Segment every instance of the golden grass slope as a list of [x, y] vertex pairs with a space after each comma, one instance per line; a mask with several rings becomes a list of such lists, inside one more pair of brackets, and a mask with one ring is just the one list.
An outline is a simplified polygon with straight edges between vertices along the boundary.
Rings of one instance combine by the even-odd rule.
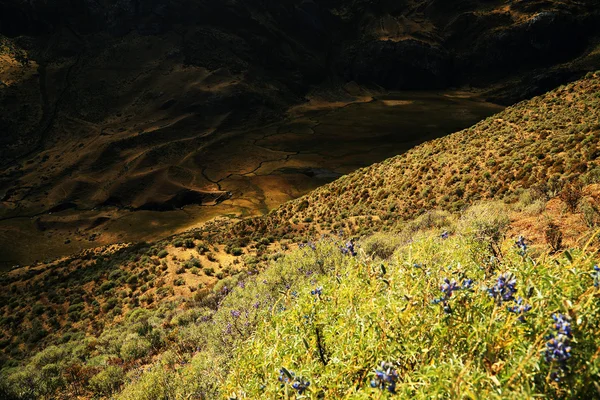
[[312, 229], [337, 229], [345, 226], [354, 231], [360, 230], [360, 226], [395, 225], [399, 219], [409, 219], [429, 209], [437, 208], [456, 211], [479, 199], [504, 199], [508, 202], [523, 189], [534, 188], [549, 196], [557, 195], [565, 183], [575, 181], [598, 166], [600, 130], [600, 74], [596, 73], [546, 94], [518, 104], [469, 128], [443, 138], [424, 143], [405, 153], [369, 167], [358, 170], [278, 208], [265, 217], [240, 222], [231, 233], [225, 232], [225, 236], [236, 237], [245, 232], [251, 235], [257, 232], [294, 230], [305, 231]]

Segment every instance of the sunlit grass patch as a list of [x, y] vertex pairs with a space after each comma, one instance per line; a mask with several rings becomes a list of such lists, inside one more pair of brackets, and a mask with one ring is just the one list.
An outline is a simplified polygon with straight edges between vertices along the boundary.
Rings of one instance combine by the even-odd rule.
[[[491, 255], [486, 247], [466, 236], [455, 235], [443, 240], [436, 234], [430, 234], [400, 248], [391, 261], [373, 261], [366, 257], [346, 257], [312, 284], [323, 288], [317, 297], [307, 286], [295, 296], [283, 295], [279, 301], [284, 307], [276, 308], [270, 317], [258, 324], [256, 331], [238, 350], [225, 384], [225, 393], [234, 393], [241, 398], [276, 398], [285, 395], [302, 397], [277, 379], [279, 368], [284, 367], [311, 382], [302, 396], [309, 398], [379, 398], [393, 395], [388, 385], [379, 385], [377, 376], [382, 376], [381, 363], [390, 363], [398, 375], [392, 391], [402, 398], [466, 397], [471, 398], [528, 398], [538, 395], [584, 398], [598, 394], [592, 382], [599, 380], [598, 339], [595, 334], [600, 324], [600, 309], [597, 303], [598, 292], [591, 275], [593, 260], [581, 253], [533, 259], [516, 246], [505, 249], [503, 259], [488, 262]], [[552, 316], [559, 313], [569, 318], [573, 327], [570, 356], [562, 366], [546, 360], [545, 353], [554, 322]], [[472, 279], [470, 288], [448, 292], [448, 281], [461, 283]], [[444, 296], [445, 307], [437, 300]]]

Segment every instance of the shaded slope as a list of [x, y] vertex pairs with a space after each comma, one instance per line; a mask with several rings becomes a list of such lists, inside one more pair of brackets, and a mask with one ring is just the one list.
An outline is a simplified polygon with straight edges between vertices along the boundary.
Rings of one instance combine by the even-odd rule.
[[[544, 257], [520, 270], [522, 260], [511, 237], [501, 241], [510, 225], [510, 234], [532, 233], [528, 237], [539, 239], [548, 233], [534, 226], [532, 219], [554, 219], [565, 232], [564, 245], [581, 247], [600, 224], [600, 202], [598, 152], [600, 74], [591, 76], [529, 101], [523, 102], [466, 130], [420, 145], [404, 154], [357, 171], [281, 207], [265, 216], [236, 222], [222, 218], [204, 227], [157, 243], [97, 249], [51, 263], [16, 269], [2, 276], [2, 354], [10, 373], [10, 393], [56, 393], [67, 399], [74, 391], [108, 397], [121, 389], [127, 371], [134, 376], [122, 396], [137, 398], [168, 390], [202, 395], [216, 392], [214, 372], [225, 382], [237, 340], [245, 340], [263, 319], [277, 301], [296, 301], [293, 290], [304, 290], [300, 297], [307, 306], [316, 304], [306, 285], [338, 285], [347, 274], [330, 273], [327, 268], [343, 265], [364, 278], [365, 285], [345, 284], [354, 295], [390, 286], [380, 279], [381, 263], [365, 259], [369, 269], [362, 270], [339, 251], [340, 242], [327, 243], [327, 251], [298, 251], [256, 280], [245, 293], [244, 279], [250, 279], [303, 240], [313, 240], [328, 232], [357, 237], [375, 231], [393, 230], [386, 239], [400, 247], [416, 233], [431, 228], [418, 261], [410, 251], [402, 253], [399, 264], [386, 264], [397, 271], [396, 283], [405, 275], [404, 268], [421, 273], [413, 264], [424, 260], [433, 273], [451, 262], [460, 262], [463, 273], [476, 274], [479, 282], [492, 282], [499, 266], [525, 274], [520, 279], [548, 270], [548, 277], [566, 273], [565, 290], [557, 291], [551, 308], [545, 307], [541, 296], [534, 314], [536, 343], [514, 340], [526, 353], [538, 351], [549, 314], [568, 300], [580, 310], [591, 311], [577, 299], [596, 296], [588, 273], [594, 259], [577, 251], [549, 262]], [[513, 203], [526, 187], [541, 205], [521, 200], [508, 208], [500, 201], [490, 204], [490, 209], [503, 214], [495, 237], [480, 229], [490, 223], [478, 207], [462, 216], [474, 226], [455, 224], [455, 216], [444, 210], [415, 217], [431, 208], [456, 210], [484, 197]], [[564, 200], [555, 197], [569, 183], [584, 180], [589, 184], [580, 196], [596, 213], [596, 221], [586, 221], [583, 209], [566, 210]], [[544, 393], [564, 393], [543, 376], [532, 372], [532, 378]], [[422, 281], [429, 289], [410, 294], [425, 304], [433, 298], [435, 279]], [[228, 387], [237, 391], [239, 384], [251, 384], [249, 391], [259, 390], [259, 382], [233, 375]], [[382, 360], [361, 359], [361, 389], [368, 390], [365, 369]], [[533, 371], [537, 371], [529, 358], [506, 364], [510, 376], [523, 362]], [[480, 358], [472, 360], [474, 374], [488, 373], [489, 366]], [[547, 246], [539, 241], [528, 250], [532, 258], [545, 253]], [[571, 386], [576, 393], [589, 393], [591, 386], [576, 379]], [[481, 289], [480, 305], [486, 314], [495, 306]], [[439, 324], [444, 313], [430, 304], [426, 314]], [[238, 374], [246, 376], [253, 363], [242, 357]], [[446, 242], [438, 236], [442, 228], [457, 232], [456, 237]], [[548, 291], [548, 280], [531, 276], [531, 284]], [[581, 332], [589, 346], [596, 344], [592, 329]], [[585, 380], [594, 374], [580, 357], [575, 363], [585, 369]], [[248, 309], [248, 323], [235, 327], [244, 309]], [[167, 389], [153, 378], [179, 382]], [[159, 356], [162, 367], [143, 372]], [[569, 271], [573, 263], [585, 267], [576, 275]], [[279, 389], [279, 382], [269, 382], [269, 394]], [[488, 261], [492, 255], [501, 256], [503, 264]], [[172, 360], [194, 363], [176, 368]], [[517, 315], [509, 315], [509, 327], [517, 323]], [[317, 371], [321, 362], [315, 359], [310, 371]], [[327, 311], [335, 320], [337, 311], [333, 307]], [[315, 267], [324, 274], [318, 282]], [[304, 343], [298, 341], [302, 354], [306, 354]], [[597, 237], [588, 250], [598, 248]], [[272, 344], [268, 331], [262, 339]], [[386, 242], [373, 247], [385, 250]], [[440, 260], [441, 253], [452, 257]], [[393, 299], [404, 299], [395, 292]], [[457, 336], [442, 336], [451, 341]]]
[[275, 210], [265, 217], [244, 221], [236, 225], [232, 234], [221, 232], [217, 234], [233, 239], [240, 236], [250, 236], [266, 232], [306, 231], [318, 229], [334, 230], [338, 227], [346, 227], [353, 231], [376, 226], [395, 225], [399, 219], [406, 219], [432, 208], [458, 210], [474, 200], [490, 198], [510, 200], [520, 189], [535, 188], [548, 195], [556, 195], [565, 183], [575, 181], [583, 174], [599, 166], [600, 116], [600, 75], [591, 75], [587, 78], [560, 88], [547, 94], [518, 104], [463, 131], [420, 145], [404, 154], [347, 175]]
[[[598, 67], [598, 12], [595, 1], [570, 2], [556, 1], [457, 1], [450, 7], [443, 1], [408, 1], [398, 2], [357, 0], [299, 1], [162, 1], [86, 2], [76, 5], [12, 0], [1, 4], [3, 52], [0, 98], [2, 138], [0, 188], [3, 205], [19, 214], [32, 214], [65, 202], [76, 202], [83, 209], [99, 205], [112, 196], [111, 190], [124, 191], [142, 168], [155, 163], [166, 169], [193, 157], [192, 170], [207, 168], [205, 153], [215, 152], [208, 141], [284, 118], [289, 106], [303, 102], [308, 93], [337, 93], [339, 97], [354, 97], [339, 89], [349, 81], [383, 90], [445, 88], [470, 84], [491, 90], [489, 97], [506, 104], [539, 93]], [[100, 191], [64, 189], [64, 196], [44, 194], [65, 185], [65, 180], [90, 172]], [[164, 186], [160, 195], [170, 197], [183, 188], [200, 192], [215, 191], [211, 182], [198, 179]], [[153, 193], [140, 193], [120, 200], [126, 206], [136, 208]]]

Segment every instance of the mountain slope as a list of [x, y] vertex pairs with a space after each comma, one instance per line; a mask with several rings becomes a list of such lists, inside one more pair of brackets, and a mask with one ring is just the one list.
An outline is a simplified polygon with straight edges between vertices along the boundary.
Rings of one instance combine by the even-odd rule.
[[[202, 397], [216, 395], [222, 387], [239, 393], [259, 393], [262, 378], [270, 394], [280, 387], [269, 363], [250, 381], [253, 365], [235, 350], [241, 345], [264, 356], [262, 344], [277, 345], [269, 326], [293, 329], [294, 314], [315, 303], [309, 292], [319, 285], [331, 288], [339, 281], [344, 293], [372, 293], [386, 286], [378, 257], [385, 260], [399, 250], [397, 261], [385, 261], [397, 291], [377, 298], [376, 302], [400, 296], [411, 283], [411, 265], [425, 261], [429, 278], [423, 281], [429, 290], [412, 293], [423, 305], [434, 298], [439, 270], [449, 276], [458, 270], [457, 278], [476, 278], [481, 285], [492, 285], [497, 273], [509, 271], [519, 276], [519, 294], [535, 303], [531, 337], [524, 328], [515, 328], [518, 336], [507, 336], [518, 323], [517, 316], [505, 317], [494, 338], [478, 336], [477, 346], [493, 346], [486, 359], [444, 358], [445, 348], [466, 344], [466, 331], [454, 336], [444, 334], [443, 309], [426, 305], [427, 314], [442, 332], [432, 340], [432, 358], [402, 359], [394, 343], [385, 344], [386, 354], [371, 354], [355, 364], [356, 383], [315, 381], [321, 361], [314, 359], [306, 370], [317, 389], [339, 397], [343, 390], [367, 391], [370, 370], [382, 361], [414, 362], [403, 374], [418, 370], [421, 378], [438, 376], [426, 373], [431, 362], [469, 364], [469, 377], [493, 375], [519, 398], [535, 392], [556, 396], [588, 396], [594, 389], [589, 383], [597, 379], [594, 332], [598, 322], [591, 273], [598, 241], [600, 195], [598, 165], [600, 74], [591, 74], [586, 78], [510, 108], [466, 130], [423, 144], [402, 155], [345, 176], [262, 217], [236, 221], [223, 218], [202, 228], [153, 244], [122, 245], [87, 252], [50, 263], [21, 268], [2, 275], [2, 329], [3, 369], [1, 391], [6, 398], [112, 396], [126, 385], [122, 398], [184, 394]], [[564, 390], [548, 378], [556, 366], [528, 356], [542, 350], [552, 313], [569, 313], [585, 317], [574, 330], [579, 346], [573, 364], [580, 375], [561, 370], [569, 386]], [[361, 243], [364, 258], [354, 259], [341, 253], [339, 239], [324, 239], [313, 253], [309, 242], [305, 249], [288, 254], [298, 243], [340, 231], [345, 238], [390, 230], [382, 239], [363, 239]], [[475, 308], [482, 328], [490, 323], [489, 315], [506, 310], [487, 298], [483, 286], [478, 286]], [[510, 234], [545, 238], [528, 248], [525, 262]], [[483, 386], [453, 388], [460, 394], [469, 390], [488, 395], [495, 378], [485, 377]], [[328, 307], [321, 322], [333, 324], [342, 317]], [[456, 214], [450, 213], [481, 199], [497, 200]], [[334, 369], [327, 376], [353, 380], [345, 369]], [[346, 300], [368, 305], [367, 299], [340, 295], [339, 301], [348, 306]], [[464, 370], [444, 368], [453, 383]], [[506, 337], [519, 346], [502, 345], [498, 353], [494, 344]], [[385, 319], [394, 327], [396, 311], [385, 309]], [[421, 259], [413, 258], [410, 242], [417, 240]], [[271, 319], [278, 303], [291, 310]], [[291, 367], [288, 359], [270, 358], [281, 367]], [[456, 236], [446, 243], [440, 235], [444, 229]], [[302, 336], [294, 336], [295, 352], [303, 347]], [[552, 291], [548, 281], [557, 278], [560, 290]], [[368, 277], [369, 283], [355, 277], [345, 280], [351, 273]], [[531, 217], [544, 221], [540, 228], [531, 225]], [[294, 291], [299, 291], [302, 307], [296, 306]], [[447, 385], [424, 386], [446, 392]], [[504, 358], [515, 353], [521, 354], [514, 362]], [[309, 348], [319, 339], [305, 337]], [[323, 331], [327, 341], [331, 343], [330, 331]], [[565, 246], [577, 248], [562, 255]], [[239, 360], [237, 371], [232, 368], [233, 360]], [[533, 371], [542, 364], [542, 375]], [[475, 318], [469, 310], [462, 317]], [[534, 287], [534, 296], [524, 288]], [[332, 357], [342, 350], [332, 348]], [[530, 375], [519, 375], [523, 367]], [[407, 304], [394, 302], [399, 309]]]
[[[232, 137], [252, 143], [267, 124], [289, 118], [288, 109], [315, 97], [348, 104], [362, 95], [402, 89], [475, 88], [496, 103], [508, 104], [536, 95], [597, 68], [600, 18], [596, 1], [454, 1], [451, 7], [443, 0], [385, 1], [381, 0], [269, 1], [156, 0], [151, 2], [128, 1], [44, 2], [13, 0], [0, 3], [1, 56], [0, 61], [0, 145], [0, 213], [8, 235], [46, 237], [47, 224], [33, 220], [52, 212], [53, 249], [63, 254], [76, 249], [77, 225], [88, 231], [80, 246], [92, 246], [89, 236], [108, 244], [136, 236], [129, 227], [152, 218], [174, 230], [211, 217], [217, 203], [225, 213], [243, 215], [266, 212], [266, 206], [254, 199], [262, 194], [255, 187], [268, 188], [275, 184], [245, 180], [222, 187], [210, 170], [216, 165], [237, 166], [216, 175], [243, 174], [273, 160], [283, 159], [287, 155], [250, 146], [255, 157], [249, 160], [239, 144], [226, 142]], [[292, 188], [288, 197], [278, 192], [278, 198], [295, 197], [324, 182], [296, 172], [276, 177]], [[187, 205], [202, 207], [194, 216], [163, 214]], [[147, 223], [145, 230], [158, 229], [157, 237], [165, 232]], [[308, 168], [322, 168], [317, 159]], [[33, 261], [47, 251], [38, 249]], [[282, 168], [295, 167], [284, 159]], [[14, 244], [8, 240], [0, 242], [7, 247]], [[4, 262], [20, 263], [11, 257]]]
[[[338, 226], [347, 226], [353, 233], [362, 227], [394, 225], [400, 219], [412, 218], [426, 210], [436, 208], [457, 211], [469, 203], [481, 199], [504, 199], [508, 201], [525, 188], [534, 188], [547, 195], [556, 195], [566, 183], [576, 181], [582, 175], [598, 167], [600, 154], [600, 79], [591, 73], [589, 77], [528, 101], [524, 101], [466, 130], [420, 145], [404, 154], [347, 175], [275, 210], [265, 217], [249, 220], [236, 225], [230, 238], [256, 233], [275, 232], [285, 230], [334, 229]], [[348, 217], [360, 217], [351, 221]]]

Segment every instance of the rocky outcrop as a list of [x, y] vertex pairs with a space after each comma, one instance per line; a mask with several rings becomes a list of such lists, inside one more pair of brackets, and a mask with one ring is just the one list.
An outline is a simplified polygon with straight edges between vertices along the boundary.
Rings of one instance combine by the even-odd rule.
[[375, 84], [390, 90], [413, 89], [438, 89], [447, 87], [451, 81], [452, 59], [449, 53], [441, 47], [412, 39], [398, 41], [364, 41], [348, 46], [339, 63], [342, 74], [346, 80], [370, 84]]

